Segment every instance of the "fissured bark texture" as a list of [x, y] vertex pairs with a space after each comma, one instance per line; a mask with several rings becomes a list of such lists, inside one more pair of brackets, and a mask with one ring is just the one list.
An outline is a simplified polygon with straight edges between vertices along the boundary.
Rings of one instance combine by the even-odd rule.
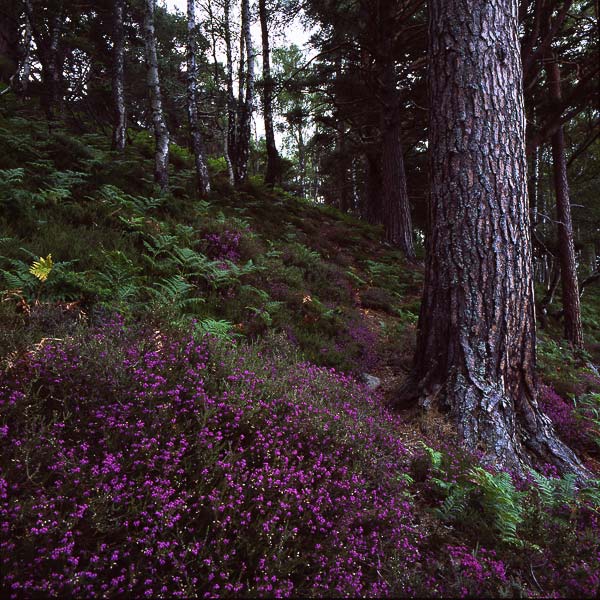
[[529, 211], [526, 182], [525, 133], [517, 18], [518, 0], [430, 0], [430, 118], [429, 141], [431, 166], [430, 233], [428, 241], [425, 285], [414, 368], [413, 391], [424, 406], [438, 404], [449, 411], [467, 448], [482, 451], [491, 462], [523, 472], [524, 465], [550, 461], [564, 471], [586, 472], [574, 454], [557, 439], [547, 417], [539, 410], [535, 397], [535, 325]]

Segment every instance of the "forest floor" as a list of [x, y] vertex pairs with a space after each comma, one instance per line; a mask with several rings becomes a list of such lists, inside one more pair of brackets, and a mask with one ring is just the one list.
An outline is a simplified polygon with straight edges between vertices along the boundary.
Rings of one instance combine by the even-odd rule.
[[[206, 202], [194, 199], [193, 162], [186, 149], [172, 146], [171, 195], [158, 196], [152, 182], [152, 139], [131, 131], [132, 142], [123, 157], [112, 152], [107, 137], [66, 126], [50, 131], [34, 113], [6, 105], [0, 114], [0, 278], [0, 435], [3, 439], [0, 479], [2, 593], [8, 597], [39, 595], [180, 597], [217, 596], [594, 596], [600, 587], [600, 487], [596, 481], [581, 490], [547, 466], [524, 481], [484, 464], [454, 443], [453, 430], [443, 415], [389, 410], [412, 364], [423, 274], [421, 267], [407, 264], [396, 250], [379, 242], [382, 231], [331, 208], [304, 201], [283, 190], [267, 190], [257, 177], [237, 191], [227, 182], [223, 160], [210, 160], [213, 192]], [[588, 366], [600, 347], [600, 295], [591, 288], [584, 297], [584, 324], [589, 353], [575, 357], [561, 341], [558, 322], [538, 336], [540, 401], [561, 435], [594, 469], [600, 456], [600, 380]], [[381, 386], [373, 392], [364, 383], [365, 373], [380, 378]]]

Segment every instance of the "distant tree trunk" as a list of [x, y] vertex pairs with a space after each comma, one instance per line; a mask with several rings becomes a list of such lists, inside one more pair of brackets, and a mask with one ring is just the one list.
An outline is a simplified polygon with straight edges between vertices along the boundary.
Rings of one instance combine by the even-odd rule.
[[9, 85], [13, 85], [14, 79], [18, 72], [20, 54], [19, 41], [18, 13], [17, 11], [18, 3], [8, 3], [0, 9], [0, 83], [4, 83]]
[[64, 99], [62, 87], [63, 77], [63, 62], [64, 58], [61, 46], [62, 34], [64, 22], [63, 2], [59, 1], [55, 6], [54, 12], [50, 16], [46, 27], [36, 19], [36, 15], [31, 0], [24, 0], [24, 6], [27, 18], [31, 27], [37, 50], [37, 55], [42, 68], [42, 76], [43, 90], [41, 98], [41, 103], [49, 122], [55, 121], [63, 112], [63, 103]]
[[[239, 185], [246, 180], [248, 172], [248, 163], [251, 133], [251, 124], [254, 102], [254, 60], [250, 24], [249, 0], [242, 0], [241, 4], [242, 16], [242, 39], [241, 48], [245, 47], [246, 55], [246, 63], [245, 76], [240, 78], [240, 91], [238, 125], [238, 135], [236, 153], [237, 162], [235, 166], [235, 183]], [[242, 101], [242, 78], [245, 84], [245, 97]]]
[[112, 76], [113, 82], [114, 109], [113, 148], [120, 152], [124, 152], [126, 141], [126, 113], [124, 91], [124, 27], [123, 23], [124, 15], [124, 0], [114, 0], [113, 13], [113, 72]]
[[162, 191], [166, 191], [169, 185], [168, 174], [169, 152], [169, 135], [163, 111], [158, 67], [157, 48], [154, 22], [155, 4], [156, 0], [145, 0], [144, 19], [144, 33], [147, 67], [147, 80], [150, 96], [150, 105], [154, 130], [155, 142], [155, 180], [159, 185]]
[[340, 120], [336, 133], [336, 153], [338, 158], [337, 162], [338, 166], [336, 178], [338, 190], [338, 208], [343, 212], [348, 212], [351, 208], [351, 196], [348, 183], [348, 166], [346, 136], [344, 123]]
[[[563, 127], [559, 127], [551, 138], [558, 227], [558, 252], [561, 269], [562, 299], [564, 314], [564, 336], [575, 348], [583, 348], [583, 334], [574, 241], [567, 172]], [[555, 60], [547, 66], [550, 91], [553, 101], [560, 104], [561, 98], [560, 68]]]
[[25, 95], [27, 94], [31, 72], [31, 57], [32, 35], [32, 30], [28, 17], [25, 20], [25, 31], [23, 43], [22, 71], [20, 77], [19, 87], [21, 92]]
[[235, 174], [237, 162], [237, 119], [236, 102], [234, 94], [233, 79], [233, 67], [232, 44], [230, 24], [230, 0], [224, 0], [224, 34], [226, 50], [226, 67], [227, 89], [227, 123], [226, 146], [226, 158], [230, 182], [232, 185], [235, 181]]
[[273, 95], [273, 81], [270, 66], [270, 52], [268, 28], [268, 13], [266, 5], [266, 0], [259, 0], [259, 14], [261, 27], [262, 41], [263, 90], [263, 106], [266, 146], [267, 158], [267, 164], [265, 178], [265, 183], [269, 185], [275, 184], [279, 178], [279, 156], [275, 141], [273, 121], [272, 97]]
[[[208, 0], [207, 4], [207, 8], [210, 25], [211, 43], [213, 62], [213, 78], [215, 87], [220, 90], [220, 79], [221, 81], [219, 62], [217, 58], [217, 46], [216, 23], [215, 17], [212, 6], [212, 0]], [[216, 121], [223, 141], [223, 154], [226, 162], [229, 181], [233, 184], [234, 179], [232, 166], [228, 148], [228, 138], [229, 118], [223, 127], [220, 120]], [[226, 65], [227, 73], [231, 72], [231, 63], [230, 40], [229, 25], [228, 21], [229, 17], [229, 0], [226, 0], [223, 6], [226, 19], [223, 34], [226, 44], [226, 55], [227, 61]], [[227, 107], [229, 107], [229, 79], [226, 74], [227, 93], [226, 98]], [[229, 117], [229, 108], [226, 116]]]
[[297, 127], [298, 131], [297, 140], [298, 158], [299, 180], [299, 193], [300, 197], [304, 197], [305, 195], [306, 160], [306, 148], [303, 133], [302, 123], [300, 122]]
[[385, 65], [383, 77], [382, 111], [381, 118], [382, 154], [383, 223], [386, 241], [399, 248], [407, 258], [411, 260], [415, 258], [410, 207], [407, 190], [403, 153], [401, 141], [401, 129], [399, 103], [393, 60], [389, 59]]
[[196, 53], [196, 44], [195, 37], [196, 33], [195, 0], [188, 0], [187, 5], [188, 27], [187, 50], [187, 103], [192, 149], [194, 154], [195, 162], [198, 192], [201, 198], [206, 197], [210, 190], [210, 186], [208, 170], [205, 154], [204, 144], [199, 126], [197, 107], [197, 76]]
[[367, 168], [366, 195], [366, 200], [363, 212], [363, 216], [370, 224], [381, 223], [382, 199], [381, 164], [380, 151], [371, 151], [366, 154]]
[[482, 450], [487, 461], [523, 473], [525, 465], [535, 465], [538, 461], [554, 463], [562, 472], [572, 471], [584, 478], [588, 473], [574, 454], [556, 436], [549, 419], [541, 412], [536, 400], [535, 371], [535, 317], [532, 273], [530, 220], [527, 189], [523, 103], [518, 34], [518, 0], [431, 0], [429, 56], [430, 115], [429, 136], [431, 187], [430, 210], [431, 231], [428, 240], [425, 284], [411, 387], [424, 407], [436, 405], [449, 411], [468, 450]]

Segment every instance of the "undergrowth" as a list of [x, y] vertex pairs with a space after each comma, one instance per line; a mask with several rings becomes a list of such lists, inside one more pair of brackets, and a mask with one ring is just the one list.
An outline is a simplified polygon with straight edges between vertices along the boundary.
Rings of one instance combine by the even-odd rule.
[[[210, 160], [215, 189], [206, 201], [194, 200], [190, 153], [173, 146], [172, 193], [161, 197], [147, 174], [152, 172], [151, 139], [132, 130], [132, 143], [122, 157], [111, 152], [108, 139], [93, 133], [77, 135], [6, 111], [0, 114], [0, 219], [0, 429], [2, 456], [0, 477], [2, 588], [4, 595], [196, 597], [201, 596], [592, 596], [598, 593], [600, 565], [598, 481], [578, 490], [573, 478], [558, 478], [551, 468], [524, 481], [482, 465], [478, 459], [436, 439], [405, 445], [406, 423], [386, 409], [383, 397], [358, 381], [412, 351], [422, 283], [421, 269], [407, 266], [398, 253], [378, 242], [381, 232], [329, 207], [317, 206], [251, 179], [240, 191], [231, 189], [219, 160]], [[588, 352], [576, 356], [548, 331], [539, 342], [540, 403], [563, 440], [580, 452], [597, 473], [600, 454], [600, 378], [592, 365], [598, 327], [597, 295], [591, 289], [583, 298]]]

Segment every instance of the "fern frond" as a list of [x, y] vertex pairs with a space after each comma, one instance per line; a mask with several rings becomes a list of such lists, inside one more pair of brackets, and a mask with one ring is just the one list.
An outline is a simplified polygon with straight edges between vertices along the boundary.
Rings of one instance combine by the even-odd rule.
[[18, 184], [22, 183], [24, 178], [25, 173], [25, 169], [21, 168], [17, 168], [13, 169], [6, 169], [0, 170], [0, 185], [5, 185], [9, 187]]
[[485, 511], [492, 516], [494, 525], [502, 540], [513, 545], [523, 545], [517, 534], [517, 528], [523, 521], [523, 507], [521, 501], [523, 494], [517, 491], [513, 484], [510, 476], [504, 472], [493, 474], [480, 467], [472, 467], [468, 473], [470, 480], [477, 485], [481, 494], [481, 500]]
[[157, 301], [164, 304], [173, 303], [185, 297], [186, 295], [194, 286], [188, 282], [180, 275], [175, 275], [163, 279], [155, 284], [156, 288], [157, 289], [149, 288], [149, 290], [154, 296]]
[[202, 332], [223, 339], [230, 339], [237, 336], [239, 334], [231, 334], [234, 326], [231, 322], [224, 320], [205, 319], [197, 323], [198, 329]]
[[36, 262], [35, 260], [29, 270], [29, 272], [42, 282], [46, 281], [48, 277], [52, 271], [54, 264], [50, 253], [46, 258], [40, 257]]

